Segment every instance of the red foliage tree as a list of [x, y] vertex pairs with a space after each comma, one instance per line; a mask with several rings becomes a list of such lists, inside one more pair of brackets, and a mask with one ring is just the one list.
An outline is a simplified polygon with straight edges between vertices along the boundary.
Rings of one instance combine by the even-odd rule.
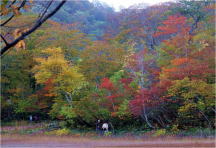
[[184, 34], [188, 33], [190, 29], [186, 22], [187, 18], [183, 16], [177, 15], [171, 15], [173, 16], [169, 16], [166, 20], [161, 23], [164, 25], [157, 27], [158, 31], [153, 35], [156, 37], [164, 35], [172, 35], [177, 33]]
[[36, 103], [39, 108], [41, 109], [45, 109], [46, 110], [49, 106], [50, 108], [51, 102], [51, 101], [56, 95], [54, 91], [54, 87], [53, 80], [52, 78], [48, 79], [44, 84], [45, 85], [42, 89], [37, 91], [36, 94], [35, 94], [38, 99]]
[[171, 61], [172, 67], [170, 68], [164, 68], [162, 71], [162, 72], [165, 76], [167, 78], [171, 80], [180, 80], [186, 78], [184, 77], [188, 77], [191, 79], [201, 79], [205, 81], [208, 77], [210, 75], [214, 75], [215, 72], [213, 68], [205, 61], [200, 61], [196, 59], [184, 58], [178, 58]]
[[109, 90], [114, 90], [114, 86], [112, 82], [111, 82], [109, 78], [103, 78], [101, 83], [100, 88], [103, 88]]
[[163, 115], [162, 115], [164, 111], [163, 108], [163, 104], [164, 104], [168, 101], [169, 101], [166, 97], [166, 92], [167, 88], [171, 85], [171, 83], [167, 81], [166, 83], [165, 81], [163, 82], [157, 83], [151, 86], [149, 89], [145, 88], [138, 90], [138, 91], [133, 100], [130, 101], [130, 108], [134, 116], [141, 116], [146, 122], [149, 126], [153, 128], [155, 126], [149, 122], [151, 121], [149, 120], [155, 120], [162, 126], [164, 126]]

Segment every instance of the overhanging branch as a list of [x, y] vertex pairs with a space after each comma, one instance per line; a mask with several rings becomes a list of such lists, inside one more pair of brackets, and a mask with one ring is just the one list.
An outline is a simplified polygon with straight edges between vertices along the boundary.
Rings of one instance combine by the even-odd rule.
[[[12, 18], [16, 15], [13, 14], [13, 15], [6, 20], [6, 21], [1, 24], [0, 25], [1, 27], [8, 23], [11, 19], [14, 19]], [[24, 0], [18, 8], [18, 11], [23, 7], [25, 6], [26, 0]]]
[[9, 49], [14, 46], [20, 41], [22, 40], [27, 36], [33, 32], [43, 24], [46, 20], [54, 15], [64, 4], [67, 0], [62, 0], [62, 1], [53, 11], [48, 14], [43, 18], [36, 22], [34, 26], [26, 32], [21, 35], [12, 42], [7, 45], [1, 49], [1, 56], [0, 54], [1, 58], [3, 54]]
[[8, 43], [4, 37], [0, 34], [1, 37], [5, 44], [8, 45]]

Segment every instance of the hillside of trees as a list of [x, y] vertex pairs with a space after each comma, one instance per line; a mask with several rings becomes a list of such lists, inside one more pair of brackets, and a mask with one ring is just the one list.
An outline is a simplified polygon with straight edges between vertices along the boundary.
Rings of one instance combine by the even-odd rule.
[[[112, 123], [115, 129], [123, 128], [144, 130], [149, 129], [167, 128], [175, 131], [193, 128], [215, 128], [215, 115], [216, 111], [215, 104], [215, 3], [211, 1], [189, 1], [183, 0], [176, 2], [169, 2], [156, 5], [139, 7], [133, 6], [117, 12], [109, 6], [99, 2], [91, 3], [87, 1], [69, 1], [52, 17], [34, 32], [22, 41], [25, 47], [19, 46], [20, 42], [1, 57], [1, 121], [28, 120], [30, 115], [38, 116], [40, 120], [53, 120], [61, 122], [67, 128], [90, 128], [95, 129], [95, 121], [100, 120]], [[3, 32], [10, 28], [24, 28], [35, 18], [39, 8], [34, 5], [29, 12], [24, 12], [4, 27]]]

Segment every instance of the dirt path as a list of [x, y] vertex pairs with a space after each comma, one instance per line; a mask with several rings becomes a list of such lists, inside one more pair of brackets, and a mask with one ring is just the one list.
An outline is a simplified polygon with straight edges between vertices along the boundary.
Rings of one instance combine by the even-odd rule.
[[215, 147], [215, 139], [175, 139], [171, 138], [167, 139], [143, 139], [135, 140], [137, 139], [115, 138], [101, 138], [97, 139], [80, 137], [63, 137], [41, 136], [30, 136], [10, 135], [2, 135], [1, 138], [1, 147], [3, 148], [10, 147], [17, 148], [15, 147], [20, 147], [24, 148], [25, 147], [46, 148], [50, 147], [55, 148], [64, 148], [62, 147], [71, 148], [94, 148], [119, 147], [123, 148], [144, 147], [204, 147], [202, 148], [211, 147]]

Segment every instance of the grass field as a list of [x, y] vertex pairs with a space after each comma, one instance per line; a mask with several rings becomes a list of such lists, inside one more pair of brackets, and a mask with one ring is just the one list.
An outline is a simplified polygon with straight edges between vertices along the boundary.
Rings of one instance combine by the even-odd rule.
[[131, 147], [129, 148], [138, 147], [204, 147], [202, 148], [211, 147], [215, 147], [215, 139], [211, 138], [205, 138], [207, 139], [199, 138], [174, 138], [170, 137], [162, 138], [155, 138], [139, 139], [135, 139], [131, 137], [125, 138], [120, 138], [102, 137], [98, 138], [84, 137], [62, 136], [61, 137], [57, 136], [34, 135], [31, 136], [27, 135], [18, 135], [5, 134], [1, 135], [1, 144], [2, 148], [7, 147], [38, 147], [42, 148], [49, 147], [65, 147], [80, 148], [103, 147]]
[[201, 134], [194, 132], [184, 132], [183, 136], [164, 134], [160, 132], [159, 136], [155, 136], [155, 132], [151, 131], [152, 132], [147, 132], [142, 135], [133, 134], [129, 132], [122, 134], [114, 134], [107, 136], [102, 136], [98, 134], [94, 131], [87, 131], [71, 130], [70, 133], [65, 134], [67, 133], [63, 130], [58, 130], [64, 133], [62, 134], [56, 134], [55, 130], [49, 131], [47, 127], [47, 123], [21, 123], [17, 122], [17, 124], [13, 125], [3, 125], [1, 128], [1, 148], [8, 147], [22, 147], [20, 148], [29, 147], [39, 147], [41, 148], [52, 147], [63, 148], [61, 147], [80, 148], [92, 148], [97, 147], [95, 148], [104, 147], [125, 147], [129, 148], [138, 147], [204, 147], [202, 148], [211, 147], [215, 147], [215, 141], [214, 130], [209, 130], [203, 129]]

